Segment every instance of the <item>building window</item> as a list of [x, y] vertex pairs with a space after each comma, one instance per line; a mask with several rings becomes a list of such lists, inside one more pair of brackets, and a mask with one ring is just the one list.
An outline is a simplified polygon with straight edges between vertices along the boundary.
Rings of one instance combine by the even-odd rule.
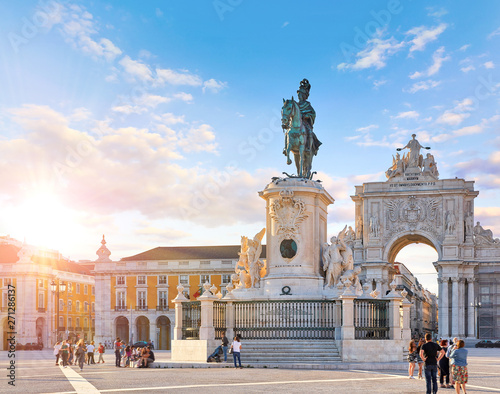
[[85, 301], [84, 304], [84, 312], [88, 312], [88, 302]]
[[76, 285], [76, 293], [79, 294], [80, 294], [80, 285], [78, 282]]
[[79, 329], [81, 329], [80, 323], [80, 319], [78, 316], [76, 319], [76, 327]]
[[64, 317], [60, 316], [59, 319], [59, 328], [64, 328]]
[[117, 293], [117, 306], [121, 308], [125, 308], [126, 306], [126, 301], [125, 292], [122, 291]]
[[146, 283], [146, 276], [138, 276], [137, 279], [137, 284], [140, 285], [145, 285]]
[[145, 308], [146, 306], [146, 291], [138, 291], [138, 300], [137, 305], [141, 308]]
[[39, 293], [38, 296], [38, 308], [44, 308], [44, 295], [43, 293]]
[[80, 301], [77, 300], [76, 302], [75, 309], [76, 312], [80, 312]]
[[167, 276], [165, 275], [160, 275], [158, 278], [158, 283], [161, 284], [167, 284]]
[[68, 328], [66, 329], [70, 330], [70, 329], [72, 330], [73, 329], [72, 322], [72, 317], [68, 317]]
[[231, 283], [231, 275], [227, 274], [223, 274], [225, 275], [222, 275], [222, 284], [227, 284]]
[[8, 307], [8, 293], [9, 292], [5, 291], [3, 293], [3, 302], [2, 306], [5, 308]]
[[68, 306], [67, 304], [68, 312], [72, 312], [72, 300], [68, 300]]
[[210, 275], [200, 275], [201, 282], [200, 282], [202, 285], [208, 282], [209, 284], [210, 282]]
[[43, 279], [39, 279], [38, 282], [38, 287], [39, 287], [43, 288], [44, 286], [44, 281]]
[[95, 295], [95, 286], [91, 286], [91, 294], [94, 295]]
[[185, 285], [183, 286], [188, 286], [189, 284], [189, 276], [187, 275], [180, 275], [180, 284]]
[[93, 301], [91, 305], [92, 305], [92, 312], [95, 312], [95, 304]]
[[117, 279], [117, 285], [125, 285], [125, 277], [123, 276], [118, 276]]
[[64, 307], [64, 301], [60, 299], [59, 302], [59, 311], [63, 311]]
[[88, 295], [88, 285], [84, 285], [84, 295]]
[[168, 305], [168, 291], [159, 291], [159, 303], [158, 305], [163, 308], [166, 308]]
[[5, 287], [9, 285], [12, 285], [12, 278], [4, 278], [3, 283], [4, 281], [4, 285]]
[[88, 328], [88, 320], [86, 317], [84, 320], [84, 328]]
[[70, 282], [68, 282], [67, 287], [68, 293], [72, 293], [73, 289], [72, 283]]

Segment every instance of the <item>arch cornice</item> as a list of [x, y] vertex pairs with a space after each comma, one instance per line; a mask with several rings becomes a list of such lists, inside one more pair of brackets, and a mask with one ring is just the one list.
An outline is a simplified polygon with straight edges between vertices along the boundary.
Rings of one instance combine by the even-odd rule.
[[406, 246], [417, 243], [423, 243], [435, 249], [438, 254], [438, 260], [442, 260], [442, 247], [440, 242], [432, 234], [419, 230], [415, 230], [413, 231], [407, 231], [396, 234], [390, 238], [388, 242], [385, 244], [383, 252], [383, 261], [393, 263], [398, 253]]

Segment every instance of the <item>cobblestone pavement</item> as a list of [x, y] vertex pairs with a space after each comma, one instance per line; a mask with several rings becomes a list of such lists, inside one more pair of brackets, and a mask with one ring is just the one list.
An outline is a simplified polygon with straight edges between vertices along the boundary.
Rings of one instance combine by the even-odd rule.
[[[114, 367], [114, 355], [109, 351], [105, 355], [106, 364], [85, 366], [83, 372], [73, 366], [65, 369], [55, 365], [51, 350], [42, 351], [20, 351], [16, 353], [16, 387], [10, 386], [5, 372], [8, 365], [7, 352], [0, 352], [0, 367], [4, 372], [0, 381], [0, 393], [18, 392], [29, 393], [105, 393], [109, 392], [128, 393], [154, 392], [197, 393], [281, 393], [328, 392], [343, 393], [425, 393], [425, 380], [409, 380], [405, 371], [354, 370], [296, 370], [269, 368], [263, 369], [247, 367], [242, 369], [226, 368], [203, 368], [127, 369]], [[467, 393], [500, 393], [500, 349], [469, 349], [469, 383], [467, 387]], [[156, 352], [158, 360], [165, 361], [169, 359], [169, 352]], [[454, 393], [453, 389], [440, 389], [439, 392]]]

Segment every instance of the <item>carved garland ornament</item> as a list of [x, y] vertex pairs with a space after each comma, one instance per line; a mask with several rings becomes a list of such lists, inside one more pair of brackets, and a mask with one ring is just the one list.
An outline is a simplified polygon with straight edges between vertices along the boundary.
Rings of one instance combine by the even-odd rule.
[[305, 211], [305, 204], [302, 200], [293, 197], [293, 191], [284, 189], [280, 193], [280, 198], [272, 203], [270, 207], [270, 216], [277, 222], [277, 228], [276, 235], [280, 235], [285, 239], [290, 239], [298, 235], [299, 225], [309, 216]]

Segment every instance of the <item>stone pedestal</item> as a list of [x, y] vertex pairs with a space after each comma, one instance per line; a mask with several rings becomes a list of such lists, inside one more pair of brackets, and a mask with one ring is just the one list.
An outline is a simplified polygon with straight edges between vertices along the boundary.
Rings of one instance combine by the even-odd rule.
[[263, 297], [273, 299], [285, 299], [290, 296], [304, 298], [315, 298], [322, 297], [324, 279], [322, 275], [321, 249], [323, 244], [327, 241], [327, 207], [335, 201], [319, 182], [298, 178], [280, 178], [270, 183], [259, 194], [266, 202], [267, 252], [267, 274], [261, 284], [261, 292]]

